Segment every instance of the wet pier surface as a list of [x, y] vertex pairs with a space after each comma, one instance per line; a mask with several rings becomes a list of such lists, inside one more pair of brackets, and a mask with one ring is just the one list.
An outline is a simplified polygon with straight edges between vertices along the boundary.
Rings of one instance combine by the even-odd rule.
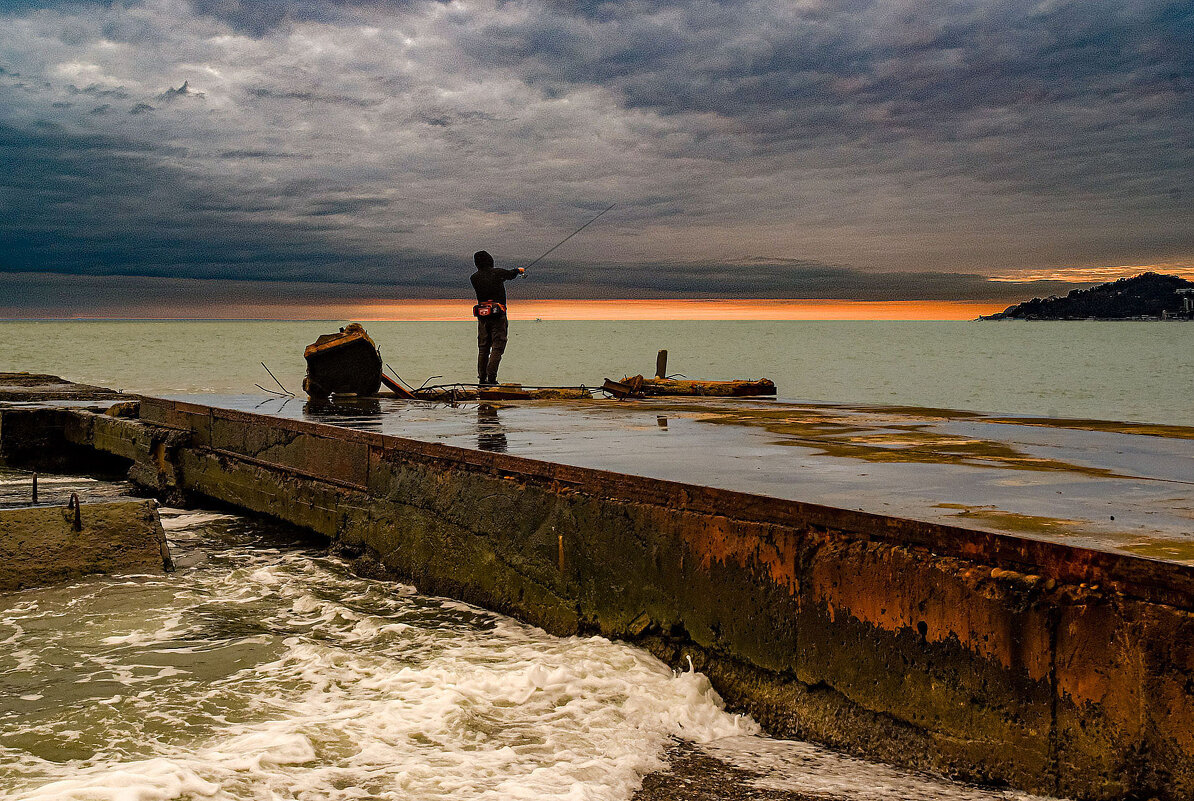
[[187, 396], [185, 400], [568, 464], [724, 488], [825, 505], [995, 531], [1194, 564], [1194, 428], [1082, 420], [1013, 417], [910, 407], [867, 407], [790, 402], [699, 399], [570, 402], [554, 401], [446, 405], [372, 399], [316, 405], [299, 400], [264, 400], [259, 396]]

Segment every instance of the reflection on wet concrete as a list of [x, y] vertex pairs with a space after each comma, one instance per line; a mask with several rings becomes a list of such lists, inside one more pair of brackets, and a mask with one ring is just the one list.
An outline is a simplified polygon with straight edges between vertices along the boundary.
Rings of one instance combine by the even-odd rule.
[[[354, 403], [350, 411], [302, 410], [294, 403], [258, 411], [464, 447], [503, 452], [550, 461], [727, 488], [839, 507], [1018, 534], [1194, 564], [1194, 428], [999, 416], [949, 410], [693, 398], [650, 401], [547, 401], [449, 406], [382, 399], [367, 413]], [[193, 400], [250, 411], [262, 398], [201, 396]]]
[[481, 450], [502, 453], [508, 452], [508, 444], [505, 432], [501, 424], [496, 407], [484, 403], [477, 406], [477, 447]]
[[383, 419], [380, 399], [374, 398], [337, 398], [333, 399], [312, 399], [302, 405], [303, 418], [311, 421], [339, 425], [356, 429], [381, 432]]

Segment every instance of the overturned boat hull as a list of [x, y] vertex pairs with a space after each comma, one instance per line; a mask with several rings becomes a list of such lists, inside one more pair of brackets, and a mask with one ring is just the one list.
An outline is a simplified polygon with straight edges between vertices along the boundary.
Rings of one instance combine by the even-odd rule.
[[304, 350], [304, 357], [307, 363], [307, 374], [302, 386], [310, 398], [317, 399], [326, 398], [332, 395], [375, 395], [381, 386], [382, 362], [377, 346], [360, 325], [355, 323], [342, 328], [338, 333], [322, 335]]

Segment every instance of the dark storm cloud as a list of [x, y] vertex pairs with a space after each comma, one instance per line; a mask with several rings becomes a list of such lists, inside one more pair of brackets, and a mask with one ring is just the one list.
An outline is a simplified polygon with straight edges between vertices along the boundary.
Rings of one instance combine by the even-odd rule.
[[[14, 215], [0, 220], [0, 236], [9, 244], [4, 269], [12, 278], [35, 273], [61, 273], [61, 285], [49, 278], [26, 288], [67, 287], [71, 276], [137, 276], [344, 284], [337, 298], [376, 296], [455, 297], [472, 267], [465, 255], [385, 251], [363, 247], [346, 247], [317, 224], [266, 221], [249, 213], [269, 210], [272, 199], [213, 193], [184, 171], [162, 163], [162, 156], [179, 156], [178, 151], [102, 136], [79, 137], [57, 131], [28, 132], [0, 125], [0, 157], [21, 153], [3, 187], [8, 200], [36, 190], [43, 202], [37, 207], [12, 202]], [[527, 291], [535, 296], [614, 297], [724, 296], [831, 298], [882, 300], [973, 298], [1002, 300], [1058, 291], [1061, 283], [1018, 285], [990, 282], [978, 275], [941, 273], [874, 273], [807, 260], [754, 258], [735, 261], [608, 263], [543, 262], [536, 266]], [[314, 217], [355, 213], [389, 203], [380, 196], [314, 202], [308, 213]], [[9, 294], [2, 305], [15, 308], [43, 305], [45, 297], [26, 291]], [[283, 190], [283, 194], [309, 196], [308, 187], [298, 183]], [[217, 282], [202, 289], [209, 296], [220, 296]], [[75, 235], [64, 239], [58, 232], [69, 222]], [[117, 292], [110, 303], [129, 299]]]
[[314, 216], [323, 216], [345, 214], [350, 214], [372, 208], [384, 208], [389, 206], [390, 202], [389, 198], [360, 197], [315, 202], [309, 213]]
[[[419, 253], [383, 253], [320, 242], [320, 226], [269, 220], [251, 214], [270, 210], [275, 205], [269, 197], [232, 196], [203, 185], [192, 175], [163, 163], [163, 157], [178, 156], [178, 152], [105, 136], [77, 137], [57, 131], [27, 132], [0, 124], [0, 157], [13, 167], [0, 181], [0, 196], [11, 213], [0, 218], [0, 239], [5, 242], [3, 273], [45, 272], [84, 275], [118, 275], [300, 281], [374, 281], [415, 287], [448, 284], [439, 258]], [[366, 198], [359, 200], [321, 204], [315, 214], [347, 213], [371, 204]], [[20, 200], [31, 195], [39, 197], [36, 205]]]
[[96, 85], [90, 85], [81, 89], [73, 85], [67, 85], [67, 91], [74, 95], [86, 95], [94, 97], [121, 99], [127, 99], [132, 96], [122, 88], [107, 88]]
[[725, 297], [829, 299], [884, 301], [965, 299], [999, 301], [1068, 292], [1076, 285], [1057, 281], [1037, 281], [1022, 283], [998, 283], [976, 274], [933, 272], [873, 272], [801, 260], [750, 259], [732, 262], [703, 261], [687, 263], [665, 262], [628, 265], [551, 263], [536, 267], [533, 277], [536, 287], [526, 291], [555, 295], [602, 298], [652, 298], [675, 297], [677, 286], [684, 286], [686, 297], [721, 298]]
[[306, 91], [282, 90], [265, 87], [254, 87], [247, 90], [248, 94], [256, 98], [307, 102], [308, 103], [322, 103], [355, 106], [365, 108], [378, 105], [383, 101], [379, 99], [359, 98], [345, 95], [325, 94]]
[[[546, 92], [563, 93], [569, 85], [598, 84], [619, 93], [627, 106], [670, 114], [705, 113], [734, 120], [754, 151], [876, 163], [899, 158], [913, 165], [980, 175], [994, 184], [1008, 182], [1056, 191], [1097, 186], [1110, 174], [1164, 172], [1171, 183], [1192, 164], [1188, 134], [1175, 122], [1194, 121], [1194, 6], [1186, 2], [1131, 3], [1105, 2], [1042, 4], [1034, 2], [885, 3], [829, 0], [823, 3], [598, 3], [580, 7], [589, 13], [581, 18], [566, 4], [552, 4], [553, 13], [495, 22], [464, 34], [464, 50], [482, 64], [515, 68]], [[947, 150], [917, 150], [920, 142], [940, 142]], [[832, 144], [847, 147], [835, 157]]]
[[221, 158], [236, 159], [273, 159], [304, 158], [303, 154], [295, 153], [288, 153], [272, 151], [263, 149], [239, 149], [222, 151], [219, 155]]
[[[406, 288], [378, 284], [194, 279], [119, 275], [66, 275], [42, 273], [9, 273], [0, 284], [0, 317], [22, 318], [61, 315], [65, 310], [72, 316], [140, 316], [158, 313], [226, 315], [230, 312], [253, 315], [252, 306], [264, 308], [282, 303], [302, 314], [318, 313], [328, 304], [340, 302], [373, 302], [390, 299], [460, 297], [453, 289], [421, 286], [413, 293]], [[1011, 304], [1033, 296], [1044, 296], [1071, 289], [1076, 285], [1042, 281], [1016, 285], [990, 283], [978, 276], [934, 274], [920, 277], [897, 274], [878, 274], [867, 276], [838, 275], [843, 284], [867, 284], [859, 300], [951, 299], [971, 289], [978, 289], [978, 299]], [[582, 282], [569, 282], [568, 287], [583, 287], [569, 296], [588, 298], [671, 298], [676, 293], [669, 287], [648, 290], [634, 285], [635, 277], [623, 268], [611, 272], [612, 282], [587, 286]], [[813, 298], [838, 299], [842, 296], [831, 273], [802, 282], [798, 275], [790, 275], [785, 286]], [[515, 287], [519, 299], [547, 297], [542, 290], [527, 283]], [[452, 266], [465, 276], [472, 267], [462, 262]], [[564, 267], [565, 276], [577, 277], [576, 268]], [[727, 286], [750, 287], [749, 281]], [[460, 306], [467, 315], [467, 303]], [[643, 265], [644, 269], [664, 267]]]
[[301, 22], [345, 23], [355, 21], [363, 10], [401, 10], [418, 4], [418, 0], [195, 0], [193, 6], [197, 13], [212, 16], [229, 24], [239, 31], [258, 37], [264, 36], [276, 28], [288, 23]]
[[429, 0], [198, 0], [193, 3], [22, 3], [0, 5], [0, 153], [15, 168], [0, 172], [0, 271], [311, 281], [398, 288], [410, 294], [460, 294], [464, 255], [485, 246], [510, 263], [530, 259], [610, 203], [618, 209], [558, 253], [569, 257], [536, 274], [542, 291], [559, 296], [736, 295], [891, 299], [1020, 297], [1025, 290], [988, 283], [981, 274], [1048, 265], [1137, 263], [1194, 256], [1194, 226], [1186, 186], [1194, 168], [1194, 5], [1174, 2], [1069, 3], [878, 0], [798, 0], [448, 3]]

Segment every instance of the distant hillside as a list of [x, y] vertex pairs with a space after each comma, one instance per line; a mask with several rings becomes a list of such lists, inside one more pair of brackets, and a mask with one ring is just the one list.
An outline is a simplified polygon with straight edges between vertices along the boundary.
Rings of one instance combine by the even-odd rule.
[[1194, 289], [1194, 283], [1178, 277], [1150, 272], [1086, 289], [1075, 289], [1063, 297], [1037, 298], [1012, 306], [1002, 312], [979, 318], [985, 320], [1058, 320], [1158, 318], [1164, 316], [1190, 318], [1190, 313], [1183, 305], [1183, 295], [1177, 293], [1177, 289]]

